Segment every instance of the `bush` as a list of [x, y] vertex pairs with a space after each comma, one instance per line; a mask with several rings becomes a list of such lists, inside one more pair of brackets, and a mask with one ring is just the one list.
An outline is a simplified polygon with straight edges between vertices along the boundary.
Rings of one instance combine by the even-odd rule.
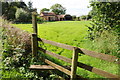
[[16, 16], [16, 20], [19, 22], [30, 22], [31, 20], [31, 14], [28, 12], [27, 12], [21, 8], [18, 8], [15, 15]]
[[8, 22], [3, 20], [3, 25], [1, 26], [5, 29], [3, 29], [2, 38], [3, 45], [2, 60], [2, 78], [19, 79], [26, 79], [31, 78], [31, 80], [37, 79], [39, 80], [43, 79], [41, 80], [52, 80], [50, 79], [55, 78], [50, 75], [51, 74], [45, 71], [31, 71], [30, 72], [29, 67], [32, 63], [33, 65], [37, 64], [41, 65], [39, 64], [46, 64], [39, 59], [42, 56], [41, 53], [37, 53], [40, 55], [36, 56], [38, 57], [32, 58], [31, 49], [31, 36], [29, 35], [32, 35], [28, 33], [12, 26], [11, 27], [9, 23], [8, 25]]
[[83, 15], [79, 17], [83, 20], [86, 20], [87, 18], [87, 16], [85, 15]]

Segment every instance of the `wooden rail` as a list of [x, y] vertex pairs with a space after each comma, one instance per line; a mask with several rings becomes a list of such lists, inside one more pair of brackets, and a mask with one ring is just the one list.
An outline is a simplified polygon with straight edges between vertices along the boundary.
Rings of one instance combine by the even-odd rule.
[[[65, 68], [62, 66], [58, 65], [51, 61], [47, 59], [40, 59], [42, 60], [46, 63], [55, 68], [56, 69], [57, 69], [69, 75], [70, 75], [71, 79], [72, 80], [76, 80], [79, 76], [79, 78], [83, 78], [82, 77], [76, 74], [77, 68], [78, 67], [82, 68], [91, 72], [93, 72], [104, 77], [113, 79], [114, 77], [114, 80], [120, 80], [120, 76], [112, 74], [102, 70], [96, 68], [82, 63], [80, 62], [78, 62], [78, 53], [79, 53], [90, 56], [96, 58], [97, 58], [111, 62], [115, 62], [116, 64], [120, 64], [119, 58], [115, 57], [117, 56], [106, 55], [108, 54], [99, 53], [92, 51], [87, 50], [85, 49], [72, 46], [56, 42], [40, 38], [37, 37], [37, 28], [36, 15], [33, 14], [33, 28], [34, 34], [32, 34], [32, 52], [35, 57], [37, 55], [37, 51], [39, 50], [46, 54], [50, 55], [66, 62], [71, 63], [71, 70], [69, 70]], [[57, 54], [49, 51], [42, 48], [38, 47], [38, 41], [42, 41], [41, 42], [53, 45], [59, 47], [70, 50], [74, 51], [73, 52], [73, 54], [72, 59], [67, 58]]]
[[[112, 74], [102, 70], [96, 68], [82, 63], [81, 62], [77, 62], [77, 66], [86, 70], [87, 70], [91, 72], [93, 72], [104, 77], [111, 78], [117, 78], [118, 76]], [[72, 63], [72, 59], [67, 58], [62, 56], [55, 53], [53, 53], [49, 51], [39, 47], [38, 50], [42, 51], [43, 52], [56, 58], [64, 61], [68, 63]]]
[[[119, 58], [118, 58], [115, 56], [110, 55], [101, 53], [98, 53], [93, 51], [85, 50], [87, 49], [77, 48], [79, 49], [79, 53], [87, 55], [92, 57], [97, 58], [111, 62], [115, 62], [116, 64], [120, 64]], [[60, 43], [48, 40], [40, 38], [38, 38], [38, 41], [40, 41], [44, 43], [50, 44], [56, 46], [66, 49], [71, 50], [73, 50], [74, 46], [72, 46]]]

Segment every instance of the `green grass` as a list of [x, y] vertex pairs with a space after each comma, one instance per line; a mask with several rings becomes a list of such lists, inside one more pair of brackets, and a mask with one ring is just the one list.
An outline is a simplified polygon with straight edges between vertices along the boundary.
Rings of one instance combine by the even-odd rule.
[[[57, 21], [59, 22], [50, 22], [42, 24], [38, 24], [38, 33], [39, 37], [49, 40], [50, 40], [66, 44], [74, 46], [83, 48], [91, 50], [95, 50], [92, 47], [92, 43], [86, 39], [87, 34], [87, 30], [88, 30], [86, 26], [84, 25], [89, 25], [90, 27], [90, 21], [59, 21], [61, 22]], [[111, 73], [116, 74], [118, 73], [118, 68], [119, 68], [117, 64], [111, 63], [101, 60], [84, 55], [80, 56], [79, 57], [79, 61], [88, 65], [95, 66], [93, 67], [99, 68], [106, 71]], [[44, 45], [47, 47], [43, 47], [51, 51], [66, 57], [71, 58], [72, 54], [72, 51], [67, 50], [60, 48], [49, 45]], [[100, 76], [95, 74], [88, 71], [84, 70], [80, 68], [79, 67], [77, 73], [84, 77], [89, 78], [103, 78]], [[33, 24], [13, 24], [13, 26], [15, 26], [31, 33], [33, 32], [32, 25]], [[70, 65], [68, 64], [63, 62], [63, 61], [55, 59], [56, 60], [60, 62], [58, 63], [65, 65]]]

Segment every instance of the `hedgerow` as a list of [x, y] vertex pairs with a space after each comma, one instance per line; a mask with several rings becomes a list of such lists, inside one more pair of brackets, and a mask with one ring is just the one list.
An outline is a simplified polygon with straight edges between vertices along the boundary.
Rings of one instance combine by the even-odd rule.
[[29, 68], [30, 65], [33, 64], [45, 64], [45, 63], [40, 61], [40, 60], [37, 58], [41, 56], [39, 56], [35, 58], [32, 58], [31, 49], [31, 34], [30, 34], [27, 32], [14, 27], [10, 25], [11, 24], [6, 21], [7, 20], [2, 20], [2, 25], [0, 27], [2, 27], [3, 31], [2, 29], [2, 42], [3, 46], [2, 59], [2, 76], [3, 80], [5, 78], [15, 79], [16, 78], [30, 79], [28, 78], [33, 79], [52, 79], [53, 77], [50, 73], [42, 71], [31, 71]]

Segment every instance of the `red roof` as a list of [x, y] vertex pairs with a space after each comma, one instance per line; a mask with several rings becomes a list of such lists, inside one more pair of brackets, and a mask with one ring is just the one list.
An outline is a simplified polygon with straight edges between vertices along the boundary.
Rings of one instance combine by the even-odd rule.
[[39, 15], [42, 16], [56, 16], [56, 14], [51, 12], [43, 12]]

